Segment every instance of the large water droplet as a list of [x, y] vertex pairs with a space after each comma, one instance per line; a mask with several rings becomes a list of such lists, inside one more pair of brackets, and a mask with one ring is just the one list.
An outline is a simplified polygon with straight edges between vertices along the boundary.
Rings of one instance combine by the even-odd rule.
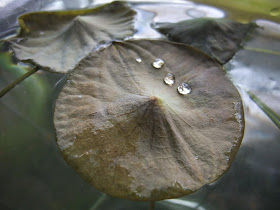
[[143, 62], [142, 61], [142, 59], [140, 58], [136, 58], [136, 61], [139, 63]]
[[270, 10], [270, 15], [273, 16], [280, 16], [280, 7], [276, 7], [278, 8], [274, 8]]
[[154, 68], [158, 69], [162, 68], [162, 67], [164, 64], [165, 63], [164, 60], [163, 60], [159, 58], [157, 58], [152, 64]]
[[182, 83], [177, 89], [180, 94], [184, 95], [189, 94], [192, 90], [190, 86], [186, 83]]
[[174, 84], [175, 82], [175, 78], [171, 73], [167, 73], [165, 77], [164, 78], [164, 82], [168, 85], [170, 86]]

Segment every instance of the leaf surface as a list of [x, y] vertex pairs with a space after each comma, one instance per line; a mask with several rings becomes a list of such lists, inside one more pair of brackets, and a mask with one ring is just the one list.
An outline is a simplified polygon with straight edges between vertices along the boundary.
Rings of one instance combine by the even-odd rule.
[[24, 60], [30, 60], [35, 63], [52, 71], [65, 73], [74, 68], [79, 62], [82, 59], [102, 44], [121, 39], [134, 34], [134, 27], [133, 25], [135, 12], [128, 7], [125, 3], [119, 2], [113, 2], [113, 3], [91, 9], [72, 11], [46, 12], [37, 12], [24, 15], [19, 18], [21, 29], [20, 34], [15, 38], [11, 40], [12, 48], [19, 59]]
[[[241, 99], [233, 84], [228, 80], [221, 66], [203, 53], [189, 46], [163, 41], [138, 40], [138, 41], [115, 42], [107, 48], [84, 59], [74, 71], [57, 99], [54, 116], [54, 123], [56, 130], [58, 146], [67, 162], [86, 180], [98, 189], [110, 195], [123, 198], [137, 200], [158, 200], [183, 196], [196, 190], [207, 183], [213, 182], [227, 170], [238, 149], [243, 136], [243, 111]], [[184, 81], [193, 89], [189, 94], [181, 95], [176, 89]], [[175, 76], [175, 83], [171, 86], [164, 83], [163, 79], [168, 72]], [[161, 68], [155, 69], [152, 64], [158, 57], [165, 62]]]
[[239, 48], [240, 44], [244, 39], [248, 33], [250, 31], [255, 28], [255, 24], [243, 24], [226, 19], [199, 18], [197, 19], [183, 21], [176, 23], [160, 23], [156, 24], [156, 29], [160, 32], [166, 35], [170, 40], [190, 45], [199, 49], [203, 51], [215, 59], [222, 64], [228, 62]]

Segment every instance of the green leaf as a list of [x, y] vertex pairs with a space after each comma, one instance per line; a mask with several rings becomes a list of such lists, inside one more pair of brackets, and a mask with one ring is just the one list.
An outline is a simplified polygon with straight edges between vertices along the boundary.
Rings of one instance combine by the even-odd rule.
[[262, 110], [272, 121], [280, 130], [280, 116], [273, 110], [264, 103], [256, 96], [251, 92], [249, 91], [247, 92], [250, 97]]
[[[66, 161], [86, 180], [98, 189], [112, 196], [136, 200], [158, 200], [183, 196], [196, 190], [205, 184], [215, 181], [227, 170], [238, 149], [243, 136], [244, 121], [242, 104], [239, 94], [231, 82], [227, 78], [221, 66], [203, 53], [189, 46], [163, 41], [138, 40], [138, 41], [115, 42], [107, 48], [84, 59], [69, 77], [56, 102], [54, 117], [58, 145]], [[188, 94], [183, 95], [176, 89], [183, 83], [187, 83], [192, 90]], [[169, 80], [167, 85], [164, 79], [169, 72], [176, 78], [173, 86]], [[163, 65], [153, 63], [158, 59], [162, 59]]]
[[160, 23], [156, 24], [156, 29], [160, 32], [166, 35], [170, 40], [190, 45], [194, 47], [198, 48], [215, 59], [222, 64], [228, 62], [233, 56], [238, 49], [242, 41], [246, 37], [247, 33], [257, 26], [254, 24], [243, 24], [226, 19], [199, 18], [199, 19], [188, 20], [176, 23]]
[[228, 18], [233, 19], [237, 21], [244, 22], [249, 22], [258, 19], [272, 20], [273, 21], [280, 22], [280, 14], [279, 9], [280, 5], [279, 0], [236, 0], [232, 1], [218, 0], [193, 0], [196, 2], [214, 6], [222, 9], [226, 14]]
[[13, 49], [17, 57], [21, 60], [30, 60], [34, 63], [46, 68], [52, 71], [65, 73], [74, 68], [79, 62], [82, 59], [102, 44], [121, 39], [134, 34], [134, 28], [133, 24], [135, 12], [128, 7], [125, 3], [119, 2], [113, 2], [113, 3], [91, 9], [72, 11], [46, 12], [38, 12], [26, 14], [20, 17], [19, 21], [21, 29], [20, 33], [17, 37], [10, 40]]

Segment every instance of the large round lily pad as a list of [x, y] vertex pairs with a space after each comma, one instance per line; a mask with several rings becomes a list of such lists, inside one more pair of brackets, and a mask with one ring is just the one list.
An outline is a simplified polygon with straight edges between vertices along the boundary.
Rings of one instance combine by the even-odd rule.
[[[114, 42], [110, 47], [98, 53], [94, 53], [82, 61], [69, 78], [68, 82], [63, 88], [56, 102], [54, 117], [58, 145], [66, 161], [86, 180], [98, 189], [112, 196], [136, 200], [157, 200], [182, 196], [195, 191], [205, 184], [213, 182], [227, 170], [239, 146], [243, 136], [243, 116], [241, 99], [233, 84], [228, 80], [221, 66], [206, 55], [188, 46], [164, 41], [137, 40], [139, 41]], [[184, 82], [193, 90], [188, 94], [182, 95], [177, 91], [177, 87]], [[175, 78], [175, 83], [171, 86], [164, 83], [163, 78], [170, 72]], [[158, 57], [166, 63], [160, 68], [154, 68], [152, 64]]]

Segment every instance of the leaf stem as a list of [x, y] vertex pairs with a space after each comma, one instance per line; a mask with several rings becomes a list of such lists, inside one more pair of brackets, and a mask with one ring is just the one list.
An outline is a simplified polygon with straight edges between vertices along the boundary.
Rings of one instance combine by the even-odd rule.
[[0, 92], [0, 98], [2, 97], [12, 89], [18, 84], [28, 77], [30, 76], [39, 70], [39, 69], [40, 68], [36, 67], [30, 70], [26, 73], [13, 82], [7, 86], [2, 90]]
[[271, 50], [264, 49], [258, 48], [246, 47], [242, 47], [246, 50], [258, 52], [270, 54], [280, 56], [280, 52]]
[[149, 204], [149, 210], [154, 210], [155, 208], [155, 201], [150, 201]]
[[273, 122], [280, 130], [280, 116], [274, 111], [265, 104], [258, 98], [252, 93], [249, 91], [247, 91], [247, 92], [250, 97], [262, 110]]

